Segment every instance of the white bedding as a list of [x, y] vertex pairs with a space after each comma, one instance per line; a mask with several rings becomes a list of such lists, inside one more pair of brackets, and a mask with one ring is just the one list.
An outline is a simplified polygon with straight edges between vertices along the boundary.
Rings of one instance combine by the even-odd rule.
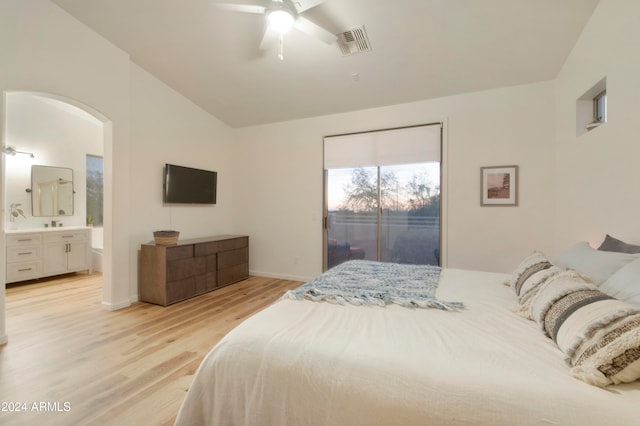
[[564, 425], [637, 425], [640, 421], [640, 382], [603, 388], [594, 387], [572, 377], [559, 349], [537, 329], [536, 324], [511, 312], [517, 301], [512, 289], [502, 284], [508, 275], [449, 269], [444, 269], [436, 295], [443, 300], [462, 301], [467, 308], [459, 312], [430, 309], [410, 309], [392, 305], [385, 307], [362, 307], [305, 301], [282, 300], [248, 319], [221, 340], [203, 360], [176, 420], [176, 425], [259, 425], [290, 426], [319, 425], [491, 425], [553, 424]]

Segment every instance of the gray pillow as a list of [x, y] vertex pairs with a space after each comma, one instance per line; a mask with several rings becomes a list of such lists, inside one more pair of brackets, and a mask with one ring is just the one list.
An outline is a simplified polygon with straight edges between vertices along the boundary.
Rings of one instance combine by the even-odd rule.
[[607, 234], [604, 241], [602, 243], [597, 249], [601, 251], [606, 251], [622, 253], [627, 253], [631, 254], [640, 253], [640, 245], [634, 245], [626, 243], [611, 236]]

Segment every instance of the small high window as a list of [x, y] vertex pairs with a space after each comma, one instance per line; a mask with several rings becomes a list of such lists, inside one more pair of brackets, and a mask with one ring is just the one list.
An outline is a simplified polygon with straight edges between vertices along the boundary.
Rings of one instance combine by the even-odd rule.
[[606, 77], [598, 82], [581, 96], [576, 101], [576, 136], [580, 136], [602, 125], [607, 122], [607, 104]]
[[605, 123], [607, 120], [607, 99], [606, 90], [597, 95], [593, 100], [593, 108], [594, 112], [593, 117], [594, 123]]

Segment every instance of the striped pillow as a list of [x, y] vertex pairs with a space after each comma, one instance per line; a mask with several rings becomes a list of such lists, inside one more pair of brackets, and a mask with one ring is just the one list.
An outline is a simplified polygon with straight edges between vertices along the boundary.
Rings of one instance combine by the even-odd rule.
[[542, 253], [538, 251], [535, 251], [524, 259], [517, 267], [512, 275], [511, 283], [510, 283], [516, 294], [520, 297], [522, 288], [528, 278], [537, 272], [550, 268], [552, 265]]
[[531, 310], [532, 316], [546, 335], [553, 339], [567, 357], [567, 361], [572, 367], [571, 372], [573, 376], [590, 384], [602, 387], [613, 384], [632, 382], [640, 378], [640, 310], [624, 302], [615, 299], [599, 291], [597, 287], [578, 276], [567, 275], [550, 280], [539, 291], [532, 303]]
[[572, 270], [564, 270], [556, 266], [552, 266], [550, 267], [536, 272], [526, 279], [520, 289], [519, 303], [520, 305], [514, 311], [525, 318], [532, 320], [531, 309], [531, 304], [540, 290], [548, 283], [553, 280], [570, 276], [575, 277], [579, 277], [578, 273]]

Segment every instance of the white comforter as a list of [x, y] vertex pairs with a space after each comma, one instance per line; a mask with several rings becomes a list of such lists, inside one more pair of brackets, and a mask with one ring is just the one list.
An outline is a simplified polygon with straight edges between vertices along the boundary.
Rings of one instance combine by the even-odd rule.
[[464, 302], [466, 308], [459, 312], [430, 309], [410, 309], [392, 305], [385, 308], [344, 306], [306, 301], [280, 301], [242, 323], [215, 346], [202, 362], [176, 420], [177, 425], [353, 426], [358, 425], [525, 425], [537, 424], [570, 425], [640, 425], [640, 382], [601, 389], [572, 378], [558, 348], [536, 328], [536, 324], [520, 317], [510, 310], [517, 302], [512, 290], [502, 284], [507, 275], [447, 269], [442, 272], [437, 296], [443, 300]]

